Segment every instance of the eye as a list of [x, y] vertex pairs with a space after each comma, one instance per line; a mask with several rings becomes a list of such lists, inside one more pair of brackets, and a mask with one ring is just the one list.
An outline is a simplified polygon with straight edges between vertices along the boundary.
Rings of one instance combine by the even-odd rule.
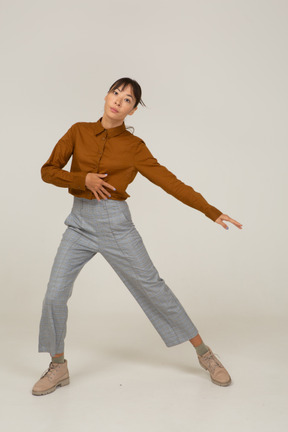
[[118, 93], [116, 89], [115, 91], [114, 89], [113, 94], [117, 95]]
[[131, 100], [127, 98], [124, 100], [129, 103], [131, 102]]

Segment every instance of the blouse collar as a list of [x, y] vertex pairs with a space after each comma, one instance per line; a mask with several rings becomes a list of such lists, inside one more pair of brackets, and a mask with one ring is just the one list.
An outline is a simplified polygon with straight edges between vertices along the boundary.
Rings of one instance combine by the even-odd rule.
[[94, 131], [96, 136], [104, 131], [106, 131], [109, 138], [112, 137], [119, 135], [125, 131], [126, 131], [126, 127], [124, 122], [119, 126], [112, 128], [106, 129], [103, 127], [101, 122], [102, 118], [102, 117], [95, 123], [94, 124]]

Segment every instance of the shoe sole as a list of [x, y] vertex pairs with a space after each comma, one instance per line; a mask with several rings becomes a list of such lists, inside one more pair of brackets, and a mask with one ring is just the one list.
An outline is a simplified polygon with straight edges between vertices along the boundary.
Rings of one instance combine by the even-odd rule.
[[[214, 384], [225, 387], [230, 385], [232, 381], [231, 378], [228, 382], [222, 383], [217, 381], [212, 378], [210, 374], [210, 376], [211, 380]], [[199, 360], [200, 365], [202, 368], [209, 372], [208, 368], [207, 368], [202, 364], [201, 364]]]
[[53, 387], [49, 389], [41, 391], [36, 391], [32, 390], [32, 394], [36, 396], [40, 396], [49, 394], [55, 391], [57, 387], [60, 387], [68, 385], [70, 383], [70, 379], [69, 377], [63, 380], [58, 383]]

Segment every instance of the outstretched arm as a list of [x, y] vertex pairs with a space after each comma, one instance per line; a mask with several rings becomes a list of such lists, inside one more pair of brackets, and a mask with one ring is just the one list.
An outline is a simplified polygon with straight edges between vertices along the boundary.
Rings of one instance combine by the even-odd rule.
[[210, 205], [200, 193], [195, 191], [191, 186], [187, 185], [180, 180], [164, 166], [158, 163], [157, 159], [153, 156], [143, 141], [138, 143], [134, 161], [135, 167], [139, 172], [153, 183], [160, 187], [180, 201], [189, 206], [203, 213], [214, 222], [221, 216], [222, 212], [214, 206]]
[[224, 214], [218, 209], [209, 204], [201, 194], [195, 191], [192, 187], [187, 185], [180, 180], [164, 166], [160, 165], [155, 157], [151, 153], [144, 142], [142, 140], [138, 145], [135, 155], [135, 166], [138, 171], [152, 182], [157, 185], [183, 203], [200, 211], [213, 221], [221, 225], [226, 229], [229, 227], [222, 221], [225, 220], [231, 222], [241, 230], [242, 225], [228, 216]]

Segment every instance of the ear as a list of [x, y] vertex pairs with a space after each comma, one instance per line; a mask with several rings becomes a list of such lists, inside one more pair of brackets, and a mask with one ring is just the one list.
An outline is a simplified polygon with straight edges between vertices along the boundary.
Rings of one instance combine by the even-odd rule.
[[107, 93], [105, 97], [104, 96], [104, 101], [106, 101], [107, 97]]
[[135, 107], [128, 115], [133, 115], [134, 113], [138, 108], [139, 107]]

